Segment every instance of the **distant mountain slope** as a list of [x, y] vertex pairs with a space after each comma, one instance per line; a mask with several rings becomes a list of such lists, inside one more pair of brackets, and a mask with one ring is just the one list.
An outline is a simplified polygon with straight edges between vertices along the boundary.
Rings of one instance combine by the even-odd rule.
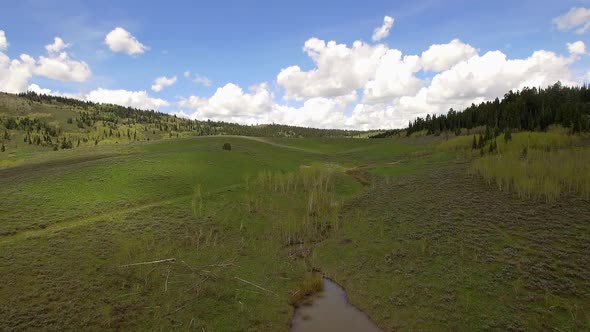
[[44, 95], [28, 92], [20, 95], [0, 93], [0, 147], [3, 151], [47, 149], [69, 149], [83, 145], [114, 144], [165, 139], [188, 136], [227, 135], [235, 135], [265, 137], [357, 137], [366, 136], [368, 132], [345, 130], [305, 128], [278, 124], [262, 125], [242, 125], [233, 123], [210, 121], [200, 121], [181, 118], [169, 114], [108, 104], [102, 104], [55, 96]]

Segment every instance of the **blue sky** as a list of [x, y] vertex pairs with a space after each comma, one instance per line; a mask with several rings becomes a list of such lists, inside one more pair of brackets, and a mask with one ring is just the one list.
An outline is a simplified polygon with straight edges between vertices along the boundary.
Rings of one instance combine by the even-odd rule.
[[[65, 51], [70, 61], [85, 62], [91, 74], [73, 79], [33, 67], [26, 83], [57, 93], [90, 99], [90, 92], [99, 88], [106, 90], [145, 91], [145, 98], [161, 99], [167, 103], [158, 109], [200, 119], [205, 117], [249, 123], [286, 121], [301, 125], [368, 128], [382, 125], [397, 126], [411, 118], [429, 111], [442, 112], [450, 105], [460, 108], [471, 102], [492, 98], [504, 88], [519, 88], [523, 82], [548, 83], [555, 78], [574, 83], [584, 82], [589, 68], [585, 50], [573, 56], [566, 43], [587, 42], [588, 33], [558, 26], [554, 20], [572, 9], [590, 7], [589, 1], [572, 0], [558, 1], [472, 1], [462, 0], [440, 1], [217, 1], [213, 2], [181, 1], [53, 1], [25, 0], [4, 3], [0, 12], [0, 30], [4, 31], [8, 45], [2, 52], [12, 61], [25, 53], [39, 63], [40, 55], [49, 58]], [[412, 69], [412, 75], [401, 75], [397, 80], [410, 82], [400, 89], [395, 82], [375, 82], [380, 88], [380, 97], [371, 101], [366, 98], [367, 81], [379, 81], [377, 70], [387, 77], [387, 69], [403, 71], [405, 67], [383, 67], [357, 77], [334, 77], [333, 84], [351, 87], [338, 92], [322, 93], [321, 80], [292, 77], [278, 83], [277, 75], [285, 68], [297, 65], [303, 73], [330, 67], [333, 55], [327, 54], [321, 63], [315, 60], [303, 49], [306, 42], [314, 37], [327, 43], [332, 40], [351, 49], [354, 41], [360, 40], [369, 48], [384, 45], [381, 55], [388, 50], [399, 50], [403, 56], [421, 54], [435, 44], [446, 44], [456, 39], [474, 49], [437, 70], [421, 69]], [[519, 66], [498, 64], [498, 75], [476, 81], [490, 87], [485, 91], [469, 93], [446, 93], [435, 85], [456, 76], [449, 70], [474, 55], [482, 57], [489, 51], [500, 51], [509, 60], [528, 59], [537, 50], [545, 50], [563, 59], [544, 58], [520, 77], [510, 76], [511, 86], [496, 81], [506, 80], [504, 71]], [[105, 37], [118, 26], [147, 48], [142, 52], [134, 55], [112, 49], [105, 41]], [[375, 42], [371, 38], [374, 30], [383, 24], [385, 15], [395, 20], [386, 37]], [[177, 79], [173, 84], [157, 92], [150, 89], [155, 79], [162, 76]], [[52, 44], [57, 36], [70, 46], [50, 55], [44, 45]], [[483, 58], [478, 66], [474, 63], [464, 69], [476, 76], [487, 59]], [[209, 79], [210, 87], [193, 81], [196, 74]], [[233, 85], [215, 99], [216, 90], [229, 84]], [[313, 87], [318, 85], [318, 92], [301, 92], [305, 87]], [[357, 64], [364, 61], [361, 55], [346, 64]], [[122, 101], [133, 106], [142, 106], [140, 101]], [[360, 120], [360, 116], [374, 117], [373, 122]], [[335, 72], [349, 71], [350, 67], [345, 65]], [[104, 92], [98, 101], [110, 101]], [[539, 78], [528, 82], [526, 76]], [[192, 74], [188, 78], [183, 75], [187, 70]], [[442, 59], [446, 54], [434, 54]], [[190, 96], [198, 98], [189, 103]], [[355, 108], [357, 118], [352, 119]]]

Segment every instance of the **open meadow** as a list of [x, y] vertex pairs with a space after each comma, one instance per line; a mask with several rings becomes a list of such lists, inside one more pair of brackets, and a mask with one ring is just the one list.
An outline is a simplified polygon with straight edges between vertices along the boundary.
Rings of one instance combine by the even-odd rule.
[[[227, 137], [200, 137], [29, 153], [15, 166], [0, 168], [0, 285], [0, 330], [121, 330], [288, 331], [294, 308], [304, 295], [314, 291], [313, 273], [320, 271], [345, 287], [351, 302], [366, 313], [384, 330], [584, 330], [590, 328], [590, 205], [586, 191], [564, 187], [558, 196], [523, 195], [509, 186], [497, 186], [489, 173], [478, 174], [482, 161], [499, 157], [499, 153], [482, 157], [471, 149], [471, 140], [428, 136], [380, 140], [324, 138], [308, 139]], [[583, 139], [562, 149], [589, 149]], [[508, 145], [520, 143], [519, 133]], [[231, 144], [231, 151], [221, 149], [225, 142]]]

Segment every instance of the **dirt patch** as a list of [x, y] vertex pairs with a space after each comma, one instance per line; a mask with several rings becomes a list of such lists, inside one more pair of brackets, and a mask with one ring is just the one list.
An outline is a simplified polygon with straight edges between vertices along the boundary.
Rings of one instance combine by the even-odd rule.
[[68, 159], [47, 161], [47, 162], [21, 165], [4, 169], [0, 169], [0, 179], [5, 179], [29, 174], [56, 168], [68, 166], [79, 165], [94, 161], [110, 158], [117, 156], [119, 156], [115, 154], [108, 154], [104, 155], [92, 155], [81, 157]]
[[364, 187], [367, 187], [371, 185], [372, 181], [371, 176], [368, 171], [369, 167], [370, 166], [364, 165], [366, 166], [361, 166], [347, 170], [345, 173], [346, 174], [352, 177]]

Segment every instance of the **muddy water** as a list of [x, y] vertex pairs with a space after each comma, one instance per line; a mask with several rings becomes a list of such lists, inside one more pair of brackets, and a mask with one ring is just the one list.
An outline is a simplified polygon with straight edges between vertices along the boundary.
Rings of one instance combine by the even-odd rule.
[[338, 285], [328, 279], [324, 279], [324, 291], [313, 298], [311, 304], [303, 304], [296, 309], [291, 328], [292, 332], [320, 332], [328, 331], [351, 332], [355, 331], [382, 332], [368, 317], [366, 314], [354, 307], [348, 303], [345, 291]]

